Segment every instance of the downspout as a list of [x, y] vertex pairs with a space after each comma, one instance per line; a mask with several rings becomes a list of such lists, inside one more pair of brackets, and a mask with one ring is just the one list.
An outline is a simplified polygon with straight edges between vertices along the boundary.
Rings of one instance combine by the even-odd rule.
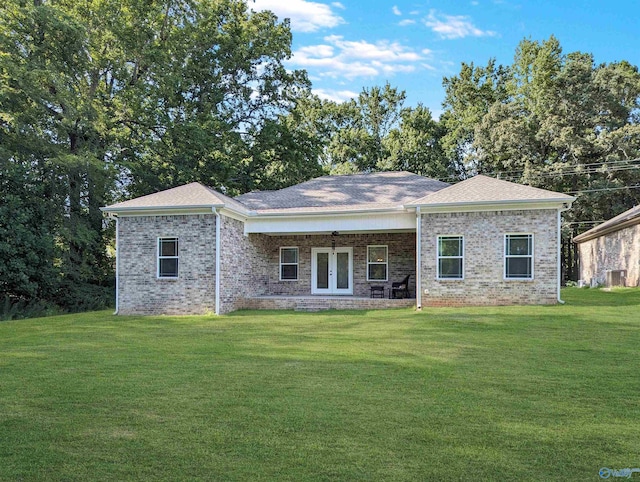
[[421, 215], [420, 208], [419, 205], [416, 209], [416, 310], [422, 310], [421, 301], [422, 296], [421, 279]]
[[221, 246], [220, 231], [221, 233], [220, 224], [221, 219], [220, 214], [215, 207], [212, 207], [212, 211], [216, 217], [215, 224], [216, 222], [215, 235], [215, 314], [218, 315], [220, 314], [220, 261], [221, 257], [220, 252]]
[[115, 232], [115, 252], [116, 256], [115, 263], [115, 310], [113, 315], [117, 315], [119, 311], [119, 248], [119, 220], [118, 216], [114, 214], [110, 214], [109, 216], [115, 219], [116, 223]]
[[562, 245], [561, 236], [561, 213], [569, 209], [569, 207], [562, 208], [558, 208], [557, 217], [557, 300], [559, 304], [566, 304], [561, 298], [561, 277], [562, 273], [561, 268], [561, 258], [562, 254], [561, 249]]

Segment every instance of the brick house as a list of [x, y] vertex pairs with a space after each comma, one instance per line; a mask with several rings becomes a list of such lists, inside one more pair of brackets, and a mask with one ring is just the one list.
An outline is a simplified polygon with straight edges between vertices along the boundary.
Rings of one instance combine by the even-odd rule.
[[640, 286], [640, 204], [603, 223], [575, 237], [574, 242], [578, 244], [579, 265], [580, 279], [589, 284], [607, 284], [607, 272], [616, 271], [624, 273], [620, 280], [623, 286]]
[[[232, 199], [197, 182], [105, 207], [103, 211], [117, 218], [116, 303], [119, 314], [173, 314], [224, 313], [243, 308], [267, 309], [378, 308], [432, 305], [555, 304], [559, 299], [559, 239], [560, 215], [575, 200], [571, 196], [503, 181], [480, 175], [453, 185], [406, 172], [386, 172], [340, 176], [325, 176], [277, 191], [251, 192]], [[408, 286], [396, 286], [408, 277]]]

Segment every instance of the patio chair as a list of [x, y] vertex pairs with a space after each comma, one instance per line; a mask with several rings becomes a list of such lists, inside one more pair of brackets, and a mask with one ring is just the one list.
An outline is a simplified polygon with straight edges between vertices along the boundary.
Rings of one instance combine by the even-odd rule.
[[402, 281], [398, 282], [393, 282], [390, 292], [390, 298], [396, 299], [397, 298], [409, 298], [410, 294], [409, 293], [409, 283], [410, 275], [407, 275]]

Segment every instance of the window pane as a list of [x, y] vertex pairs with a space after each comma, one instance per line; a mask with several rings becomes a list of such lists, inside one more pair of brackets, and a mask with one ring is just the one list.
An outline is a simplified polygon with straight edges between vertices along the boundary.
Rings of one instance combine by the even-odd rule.
[[159, 266], [160, 270], [159, 275], [161, 277], [178, 277], [178, 258], [169, 258], [167, 259], [159, 259]]
[[462, 258], [447, 258], [443, 259], [439, 259], [439, 278], [462, 278]]
[[177, 238], [168, 238], [166, 239], [160, 239], [160, 256], [178, 256], [178, 242]]
[[507, 237], [507, 255], [531, 255], [531, 235], [511, 235]]
[[380, 247], [368, 247], [368, 262], [387, 262], [387, 247], [382, 246]]
[[462, 256], [462, 237], [440, 237], [439, 240], [439, 256]]
[[336, 287], [339, 289], [349, 289], [349, 253], [340, 252], [336, 254], [337, 272]]
[[379, 280], [383, 281], [387, 279], [386, 271], [387, 267], [386, 264], [370, 264], [368, 267], [368, 276], [369, 280]]
[[295, 280], [297, 279], [298, 267], [297, 265], [282, 265], [281, 268], [281, 279], [286, 280]]
[[296, 248], [283, 248], [281, 251], [281, 263], [297, 263], [298, 261], [298, 249]]
[[506, 278], [531, 278], [531, 258], [528, 257], [524, 258], [506, 258]]
[[329, 277], [328, 274], [328, 253], [316, 253], [317, 267], [316, 281], [318, 289], [326, 289], [329, 287], [328, 282]]

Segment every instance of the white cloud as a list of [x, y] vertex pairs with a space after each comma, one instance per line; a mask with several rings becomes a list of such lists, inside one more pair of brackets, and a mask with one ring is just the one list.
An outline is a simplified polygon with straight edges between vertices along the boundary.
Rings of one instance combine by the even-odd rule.
[[297, 52], [303, 55], [311, 57], [317, 57], [322, 58], [329, 57], [333, 56], [334, 48], [329, 45], [320, 44], [316, 45], [301, 47]]
[[442, 38], [451, 39], [462, 38], [470, 36], [476, 37], [489, 36], [494, 36], [498, 34], [493, 31], [484, 31], [478, 28], [473, 24], [468, 16], [454, 16], [443, 14], [438, 14], [435, 10], [431, 10], [429, 14], [424, 20], [425, 25], [430, 28]]
[[413, 24], [417, 23], [416, 22], [416, 20], [412, 19], [403, 19], [405, 20], [401, 20], [398, 24], [400, 26], [405, 26]]
[[342, 3], [338, 2], [332, 2], [331, 5], [335, 7], [340, 9], [345, 10], [346, 8]]
[[[335, 13], [329, 5], [305, 0], [288, 0], [284, 2], [281, 0], [255, 0], [255, 2], [248, 2], [249, 8], [256, 11], [263, 10], [269, 10], [273, 12], [280, 18], [289, 18], [291, 21], [291, 27], [292, 31], [303, 32], [315, 32], [322, 28], [331, 28], [339, 25], [345, 23], [344, 19]], [[334, 2], [333, 6], [339, 8], [345, 8], [338, 2]]]
[[402, 15], [401, 11], [399, 9], [395, 4], [392, 8], [393, 13], [398, 16]]
[[313, 92], [319, 97], [324, 100], [330, 100], [335, 102], [340, 103], [350, 100], [350, 99], [358, 97], [359, 94], [353, 91], [347, 90], [320, 89], [313, 89]]
[[294, 52], [291, 62], [295, 66], [313, 70], [310, 74], [326, 77], [351, 79], [364, 76], [369, 77], [377, 76], [382, 73], [390, 75], [396, 72], [410, 72], [416, 70], [416, 66], [425, 60], [424, 55], [427, 49], [419, 53], [406, 46], [399, 43], [386, 40], [382, 40], [375, 42], [345, 40], [343, 36], [334, 35], [324, 37], [324, 44], [302, 47]]

